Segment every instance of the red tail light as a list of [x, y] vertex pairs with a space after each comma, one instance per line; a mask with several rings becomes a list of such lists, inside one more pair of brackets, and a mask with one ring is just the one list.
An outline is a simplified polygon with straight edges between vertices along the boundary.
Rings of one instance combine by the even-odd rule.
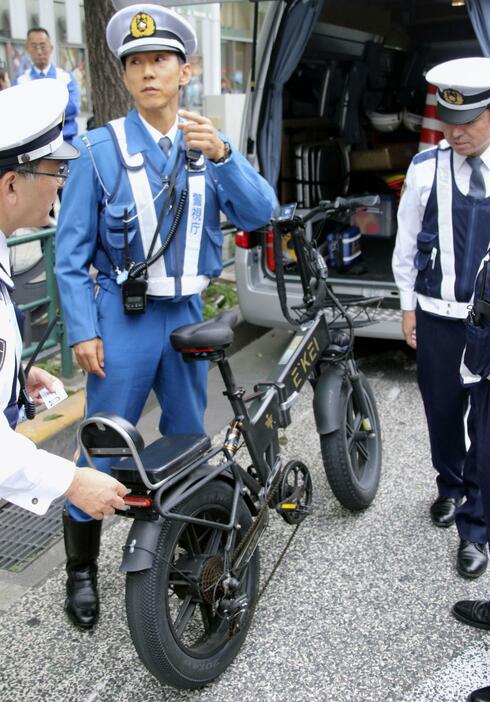
[[131, 507], [146, 508], [150, 508], [152, 505], [152, 501], [149, 497], [141, 496], [134, 496], [128, 495], [123, 498], [125, 504]]
[[266, 230], [265, 239], [265, 250], [266, 266], [271, 272], [275, 272], [274, 244], [273, 237], [273, 232], [270, 228]]
[[235, 235], [235, 243], [237, 247], [245, 249], [252, 249], [252, 237], [250, 232], [244, 231], [238, 231]]

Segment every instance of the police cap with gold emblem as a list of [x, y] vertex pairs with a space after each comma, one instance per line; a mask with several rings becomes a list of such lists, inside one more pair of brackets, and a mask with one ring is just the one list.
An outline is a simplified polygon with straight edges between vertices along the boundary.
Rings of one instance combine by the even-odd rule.
[[13, 167], [40, 159], [70, 160], [79, 157], [79, 150], [64, 141], [62, 131], [65, 110], [69, 97], [67, 86], [55, 79], [46, 78], [11, 87], [0, 92], [0, 113], [2, 117], [2, 125], [0, 131], [0, 169]]
[[437, 108], [440, 119], [447, 124], [466, 124], [477, 118], [490, 104], [490, 58], [476, 57], [469, 57], [447, 61], [435, 66], [425, 76], [427, 81], [437, 87]]
[[197, 45], [196, 35], [191, 25], [181, 16], [175, 12], [157, 4], [158, 0], [154, 3], [150, 4], [145, 3], [135, 4], [133, 0], [130, 5], [124, 0], [113, 0], [113, 4], [118, 11], [111, 17], [107, 26], [106, 35], [109, 48], [117, 57], [122, 58], [132, 53], [148, 51], [169, 51], [176, 52], [185, 59], [196, 51]]

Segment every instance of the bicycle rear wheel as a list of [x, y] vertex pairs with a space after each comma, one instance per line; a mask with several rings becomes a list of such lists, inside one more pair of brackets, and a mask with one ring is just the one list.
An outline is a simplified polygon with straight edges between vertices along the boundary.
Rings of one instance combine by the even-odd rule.
[[[240, 590], [234, 597], [246, 596], [249, 605], [237, 621], [230, 622], [219, 608], [222, 593], [220, 584], [223, 573], [223, 552], [227, 532], [215, 527], [208, 527], [164, 519], [152, 569], [128, 574], [126, 582], [126, 607], [128, 622], [134, 645], [141, 660], [148, 669], [161, 683], [182, 689], [198, 688], [210, 682], [222, 673], [236, 656], [246, 636], [258, 594], [259, 572], [259, 553], [257, 549], [241, 578]], [[178, 506], [179, 513], [225, 523], [229, 522], [233, 496], [233, 489], [223, 481], [215, 480]], [[240, 534], [244, 535], [253, 521], [245, 502], [239, 500], [238, 519], [241, 526]]]
[[340, 405], [340, 426], [336, 431], [319, 436], [324, 467], [329, 484], [335, 496], [344, 507], [353, 511], [358, 511], [366, 508], [371, 504], [377, 492], [381, 471], [381, 457], [382, 449], [380, 424], [374, 396], [366, 377], [360, 373], [361, 383], [368, 410], [368, 419], [372, 429], [372, 435], [368, 436], [367, 432], [363, 431], [363, 417], [351, 383], [348, 378], [344, 378], [339, 399]]

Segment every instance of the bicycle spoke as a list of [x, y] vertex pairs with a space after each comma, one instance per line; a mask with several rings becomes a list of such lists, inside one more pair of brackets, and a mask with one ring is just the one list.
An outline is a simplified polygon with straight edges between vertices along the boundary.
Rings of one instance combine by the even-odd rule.
[[197, 603], [198, 602], [193, 601], [191, 595], [187, 595], [184, 600], [180, 608], [177, 616], [174, 623], [174, 627], [178, 636], [181, 637], [193, 616]]
[[203, 553], [207, 555], [214, 555], [218, 553], [220, 543], [222, 534], [219, 529], [213, 529], [211, 532], [210, 538], [203, 549]]
[[188, 524], [184, 532], [184, 541], [186, 542], [189, 555], [197, 555], [201, 554], [201, 549], [198, 537], [196, 533], [195, 525], [191, 524]]

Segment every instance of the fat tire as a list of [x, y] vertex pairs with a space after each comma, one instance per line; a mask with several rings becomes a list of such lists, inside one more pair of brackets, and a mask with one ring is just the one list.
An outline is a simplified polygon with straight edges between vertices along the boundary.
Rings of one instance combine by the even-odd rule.
[[[239, 631], [230, 639], [224, 641], [222, 646], [209, 657], [191, 655], [180, 645], [168, 616], [168, 599], [165, 588], [173, 555], [186, 524], [164, 518], [152, 567], [147, 570], [126, 574], [126, 611], [131, 636], [138, 655], [145, 666], [161, 683], [180, 689], [194, 689], [208, 684], [222, 673], [234, 659], [246, 637], [257, 599], [259, 583], [259, 552], [258, 547], [248, 566], [248, 582], [249, 606]], [[205, 512], [218, 509], [229, 519], [233, 497], [233, 488], [222, 480], [214, 480], [175, 508], [180, 513], [197, 516]], [[238, 509], [238, 519], [241, 526], [240, 534], [245, 534], [252, 523], [251, 515], [244, 501], [240, 498]]]
[[367, 508], [375, 498], [378, 488], [381, 472], [382, 445], [380, 424], [374, 395], [366, 377], [360, 372], [361, 384], [367, 401], [370, 421], [375, 433], [374, 437], [366, 440], [368, 456], [361, 475], [356, 474], [348, 448], [347, 423], [347, 415], [352, 408], [356, 409], [352, 386], [348, 378], [344, 379], [342, 386], [339, 400], [340, 404], [340, 428], [328, 434], [320, 435], [321, 452], [325, 471], [328, 482], [335, 496], [344, 507], [352, 511], [359, 511]]

